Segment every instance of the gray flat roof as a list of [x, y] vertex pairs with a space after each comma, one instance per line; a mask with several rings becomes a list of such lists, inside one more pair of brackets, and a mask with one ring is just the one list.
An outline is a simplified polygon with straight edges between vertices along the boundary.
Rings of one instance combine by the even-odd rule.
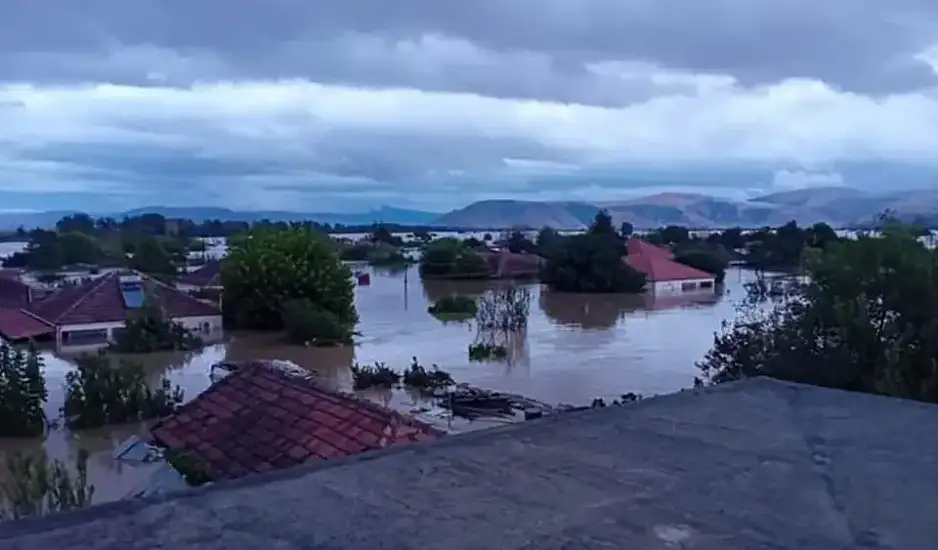
[[246, 479], [188, 492], [173, 498], [119, 502], [72, 513], [0, 525], [0, 548], [49, 549], [116, 549], [167, 548], [175, 550], [376, 549], [490, 549], [658, 548], [831, 550], [849, 548], [933, 550], [938, 543], [938, 406], [756, 379], [703, 391], [692, 391], [651, 399], [628, 407], [599, 409], [534, 421]]

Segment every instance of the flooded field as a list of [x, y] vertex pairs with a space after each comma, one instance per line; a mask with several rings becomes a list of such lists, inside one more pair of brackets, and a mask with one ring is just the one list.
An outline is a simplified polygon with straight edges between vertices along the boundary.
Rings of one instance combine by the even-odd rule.
[[[530, 285], [533, 296], [527, 332], [511, 342], [508, 361], [477, 364], [468, 360], [468, 346], [475, 339], [475, 331], [466, 324], [445, 324], [427, 313], [427, 306], [447, 294], [479, 295], [498, 283], [421, 281], [414, 267], [404, 273], [367, 269], [372, 272], [371, 285], [356, 288], [360, 336], [355, 347], [324, 349], [286, 346], [270, 335], [230, 333], [226, 342], [192, 353], [156, 354], [136, 357], [156, 381], [163, 373], [185, 389], [187, 399], [196, 396], [210, 385], [210, 365], [223, 360], [277, 359], [290, 361], [315, 372], [324, 386], [350, 391], [352, 387], [350, 364], [380, 361], [402, 371], [415, 355], [423, 365], [436, 364], [450, 372], [457, 381], [488, 389], [520, 394], [549, 403], [589, 404], [596, 396], [611, 400], [626, 392], [649, 394], [673, 392], [691, 386], [697, 372], [694, 364], [711, 347], [714, 331], [734, 313], [734, 303], [744, 295], [743, 283], [752, 276], [746, 271], [731, 270], [722, 292], [670, 298], [646, 296], [589, 296], [552, 293], [535, 284]], [[147, 426], [127, 426], [71, 435], [63, 430], [54, 430], [44, 442], [4, 442], [5, 449], [44, 446], [50, 457], [68, 459], [81, 447], [90, 451], [89, 478], [97, 486], [96, 503], [122, 497], [147, 478], [148, 468], [127, 467], [111, 458], [115, 447], [133, 433], [143, 433]], [[48, 414], [54, 418], [62, 404], [64, 375], [72, 367], [69, 358], [44, 351], [49, 393]], [[370, 398], [404, 411], [414, 406], [412, 398], [403, 392], [366, 394]]]

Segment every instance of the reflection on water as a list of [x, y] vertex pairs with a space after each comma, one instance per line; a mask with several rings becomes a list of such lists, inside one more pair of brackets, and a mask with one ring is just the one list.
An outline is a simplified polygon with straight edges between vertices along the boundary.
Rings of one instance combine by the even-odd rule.
[[[479, 295], [499, 284], [485, 281], [437, 281], [422, 283], [414, 267], [406, 273], [373, 272], [371, 285], [356, 288], [360, 336], [355, 347], [318, 349], [283, 345], [275, 335], [234, 333], [226, 341], [196, 352], [151, 354], [137, 357], [154, 383], [164, 374], [184, 388], [188, 400], [210, 386], [209, 372], [212, 364], [224, 360], [278, 359], [290, 361], [315, 372], [323, 386], [348, 391], [352, 388], [349, 364], [381, 361], [402, 371], [416, 355], [424, 365], [437, 364], [451, 373], [456, 380], [487, 388], [521, 394], [546, 402], [584, 404], [598, 396], [610, 400], [628, 391], [647, 394], [672, 392], [691, 385], [696, 371], [694, 364], [711, 347], [714, 331], [734, 313], [732, 298], [744, 296], [743, 283], [753, 277], [741, 270], [728, 274], [725, 292], [675, 297], [575, 295], [552, 293], [530, 283], [533, 299], [527, 330], [509, 340], [510, 362], [475, 363], [468, 360], [468, 347], [476, 335], [469, 323], [443, 323], [427, 313], [428, 304], [448, 294]], [[80, 446], [92, 451], [88, 476], [98, 487], [97, 502], [119, 498], [144, 481], [150, 469], [124, 466], [112, 459], [113, 449], [129, 435], [145, 432], [145, 424], [70, 435], [63, 430], [52, 431], [44, 445], [51, 457], [72, 460]], [[44, 351], [49, 389], [48, 415], [56, 418], [64, 397], [64, 375], [72, 366], [70, 360]], [[367, 397], [406, 411], [415, 401], [411, 395], [398, 392], [368, 392]], [[36, 448], [38, 442], [4, 442], [5, 448]]]

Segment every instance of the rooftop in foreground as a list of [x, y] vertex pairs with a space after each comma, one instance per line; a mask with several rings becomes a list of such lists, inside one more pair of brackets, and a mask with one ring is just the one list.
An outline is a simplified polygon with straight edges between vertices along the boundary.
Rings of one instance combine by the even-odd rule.
[[938, 478], [938, 406], [756, 379], [715, 389], [671, 395], [620, 408], [597, 409], [391, 449], [220, 484], [166, 500], [138, 500], [99, 506], [76, 513], [0, 525], [0, 548], [74, 548], [87, 550], [160, 547], [184, 550], [280, 548], [432, 548], [459, 549], [657, 548], [830, 550], [848, 548], [932, 549], [938, 536], [938, 492], [931, 480]]

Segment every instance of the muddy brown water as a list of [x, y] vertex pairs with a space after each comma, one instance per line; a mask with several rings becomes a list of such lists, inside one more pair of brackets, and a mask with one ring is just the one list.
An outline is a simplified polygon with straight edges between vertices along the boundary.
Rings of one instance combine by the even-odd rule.
[[[474, 363], [468, 360], [467, 348], [476, 334], [467, 324], [446, 324], [427, 314], [427, 306], [446, 294], [480, 295], [499, 283], [421, 281], [415, 269], [399, 272], [372, 270], [371, 285], [356, 288], [360, 336], [355, 347], [324, 349], [285, 346], [269, 334], [229, 333], [227, 341], [191, 353], [167, 353], [136, 356], [156, 382], [162, 374], [183, 387], [189, 400], [210, 386], [209, 366], [220, 360], [281, 359], [314, 371], [323, 385], [346, 391], [352, 390], [350, 364], [380, 361], [403, 370], [415, 355], [423, 365], [436, 364], [451, 373], [456, 380], [484, 388], [517, 393], [549, 403], [588, 404], [595, 396], [610, 400], [628, 391], [650, 395], [673, 392], [691, 386], [697, 369], [693, 365], [709, 349], [722, 321], [733, 316], [735, 302], [744, 295], [743, 283], [752, 276], [744, 270], [729, 271], [723, 291], [677, 297], [627, 296], [588, 296], [552, 293], [535, 284], [530, 285], [533, 295], [527, 332], [512, 342], [508, 362]], [[71, 461], [80, 447], [90, 451], [89, 478], [96, 487], [95, 503], [121, 498], [145, 480], [151, 468], [130, 467], [112, 459], [113, 450], [130, 435], [145, 433], [147, 425], [114, 427], [82, 433], [53, 430], [44, 441], [7, 441], [0, 443], [0, 450], [44, 448], [50, 457]], [[43, 351], [49, 392], [48, 415], [56, 417], [63, 400], [64, 374], [73, 367], [69, 357]], [[368, 392], [363, 396], [404, 411], [414, 407], [414, 398], [402, 392]]]

